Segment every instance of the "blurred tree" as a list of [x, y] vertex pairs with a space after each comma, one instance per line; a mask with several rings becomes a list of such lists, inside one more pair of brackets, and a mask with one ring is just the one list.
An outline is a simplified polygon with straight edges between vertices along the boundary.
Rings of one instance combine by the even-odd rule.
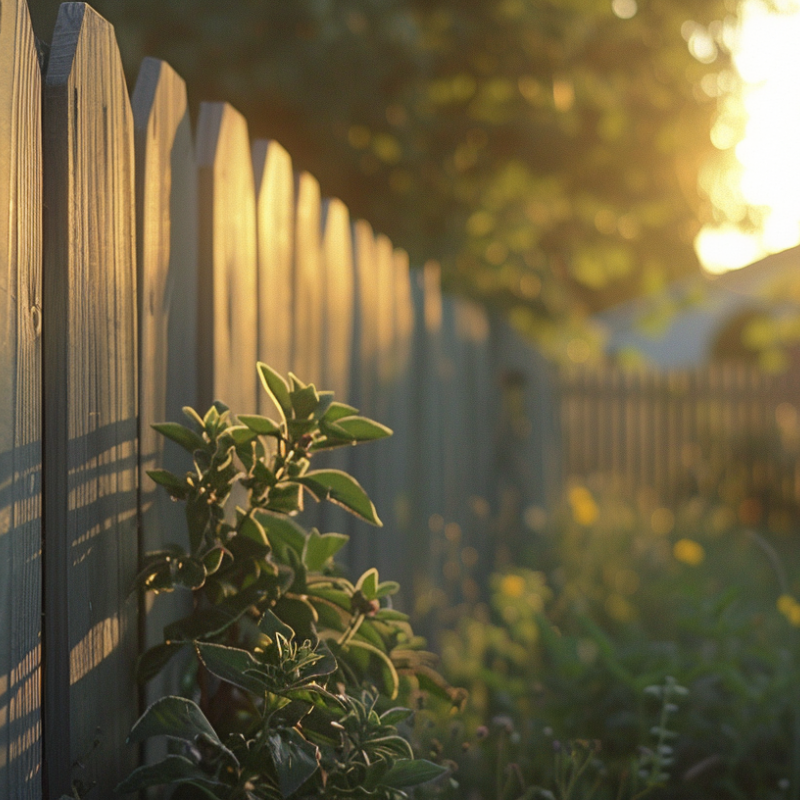
[[[554, 350], [573, 337], [591, 311], [661, 286], [668, 279], [698, 270], [692, 239], [714, 210], [698, 188], [698, 176], [715, 151], [708, 136], [721, 101], [738, 87], [728, 52], [735, 27], [736, 0], [310, 0], [125, 0], [94, 0], [95, 7], [115, 24], [127, 71], [133, 81], [143, 55], [167, 59], [187, 80], [193, 100], [226, 99], [246, 115], [253, 136], [278, 138], [292, 153], [296, 164], [315, 173], [327, 194], [337, 195], [411, 253], [412, 261], [439, 258], [449, 287], [491, 302]], [[55, 16], [53, 0], [34, 0], [32, 11], [41, 36], [47, 37]]]

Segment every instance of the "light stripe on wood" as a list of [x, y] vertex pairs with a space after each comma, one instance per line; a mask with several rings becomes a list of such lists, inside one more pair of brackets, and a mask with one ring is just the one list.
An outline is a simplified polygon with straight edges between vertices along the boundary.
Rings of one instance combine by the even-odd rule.
[[395, 375], [396, 313], [394, 267], [394, 249], [391, 241], [386, 235], [380, 234], [376, 237], [375, 250], [376, 318], [377, 337], [376, 372], [378, 396], [375, 413], [379, 417], [388, 413], [392, 382]]
[[45, 85], [44, 190], [44, 313], [45, 509], [45, 754], [49, 795], [70, 794], [72, 781], [96, 785], [97, 796], [110, 797], [117, 781], [136, 763], [136, 749], [121, 746], [138, 711], [132, 671], [137, 651], [137, 599], [131, 588], [137, 565], [137, 346], [133, 127], [129, 100], [112, 26], [84, 3], [64, 3], [59, 10]]
[[257, 406], [257, 299], [255, 195], [252, 162], [247, 124], [243, 116], [227, 103], [202, 103], [198, 122], [197, 141], [200, 235], [198, 298], [198, 401], [202, 414], [214, 400], [223, 400], [235, 414], [253, 412]]
[[320, 188], [317, 181], [310, 173], [302, 172], [296, 176], [296, 199], [293, 324], [292, 372], [303, 382], [315, 384], [319, 388], [322, 375], [323, 283], [321, 264], [321, 209]]
[[353, 246], [355, 289], [352, 377], [352, 403], [359, 407], [367, 415], [374, 413], [374, 372], [377, 344], [376, 292], [375, 269], [375, 236], [369, 223], [359, 218], [353, 224]]
[[0, 218], [0, 642], [0, 778], [0, 796], [22, 800], [37, 800], [42, 796], [41, 777], [40, 671], [41, 575], [41, 292], [41, 77], [25, 0], [11, 0], [0, 4]]
[[322, 245], [324, 280], [323, 372], [322, 389], [334, 391], [337, 399], [343, 402], [349, 402], [353, 329], [354, 282], [353, 269], [353, 252], [349, 211], [342, 201], [332, 197], [324, 202], [322, 217]]
[[[293, 285], [293, 259], [295, 216], [294, 181], [291, 158], [284, 148], [276, 141], [256, 140], [253, 145], [253, 169], [255, 178], [257, 209], [258, 265], [258, 357], [285, 376], [291, 368]], [[258, 391], [259, 413], [272, 416], [275, 410], [265, 392]]]

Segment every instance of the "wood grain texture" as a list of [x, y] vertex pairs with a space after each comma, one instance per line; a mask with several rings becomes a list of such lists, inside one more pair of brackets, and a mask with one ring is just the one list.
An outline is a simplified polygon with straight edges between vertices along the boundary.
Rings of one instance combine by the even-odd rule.
[[354, 286], [355, 290], [353, 323], [353, 347], [351, 373], [352, 398], [350, 402], [367, 415], [374, 412], [374, 374], [377, 349], [377, 314], [376, 309], [377, 289], [375, 277], [375, 236], [369, 222], [359, 218], [353, 224]]
[[[373, 332], [375, 352], [370, 370], [370, 416], [393, 429], [397, 427], [392, 404], [396, 387], [396, 303], [394, 273], [394, 248], [389, 238], [383, 234], [375, 236], [374, 259], [368, 278], [374, 298], [371, 311], [370, 327]], [[398, 462], [393, 457], [398, 439], [391, 437], [362, 448], [360, 467], [365, 487], [373, 501], [384, 524], [383, 530], [367, 532], [369, 563], [377, 566], [383, 577], [395, 579], [399, 576], [396, 570], [399, 561], [404, 555], [394, 522], [394, 508], [397, 486], [402, 480]]]
[[439, 264], [431, 261], [415, 272], [412, 288], [416, 319], [413, 356], [412, 413], [411, 427], [413, 432], [410, 460], [411, 533], [410, 548], [414, 554], [412, 586], [414, 597], [425, 597], [438, 582], [433, 555], [435, 546], [440, 546], [443, 529], [444, 468], [442, 440], [444, 426], [443, 415], [444, 411], [440, 373], [440, 362], [442, 355], [442, 302]]
[[247, 124], [243, 116], [227, 103], [202, 103], [198, 122], [197, 153], [199, 176], [199, 230], [198, 339], [198, 402], [202, 414], [215, 399], [223, 400], [235, 413], [251, 413], [256, 409], [257, 385], [257, 323], [256, 220], [254, 179]]
[[[166, 62], [147, 57], [142, 63], [132, 99], [136, 164], [137, 242], [139, 317], [139, 460], [141, 547], [144, 552], [156, 549], [171, 541], [189, 547], [184, 510], [150, 479], [146, 470], [162, 467], [181, 475], [193, 466], [189, 454], [154, 431], [151, 424], [168, 420], [185, 422], [181, 408], [196, 405], [197, 228], [197, 175], [185, 83]], [[164, 625], [191, 612], [191, 597], [187, 591], [147, 597], [145, 624], [141, 634], [143, 648], [162, 642]], [[176, 662], [146, 687], [145, 704], [179, 690]]]
[[353, 252], [349, 211], [343, 202], [335, 198], [326, 200], [323, 205], [322, 224], [322, 246], [324, 279], [323, 352], [323, 389], [335, 391], [336, 398], [344, 402], [349, 402], [353, 330], [354, 283], [353, 268]]
[[0, 796], [22, 800], [37, 800], [42, 797], [41, 776], [40, 674], [41, 574], [41, 278], [41, 77], [25, 1], [9, 0], [0, 4], [0, 642], [0, 778]]
[[377, 383], [377, 394], [375, 412], [378, 416], [385, 415], [388, 411], [392, 385], [396, 370], [395, 358], [396, 332], [396, 303], [394, 271], [394, 248], [389, 238], [383, 234], [376, 236], [375, 249], [376, 321], [377, 336], [376, 373]]
[[[279, 143], [267, 140], [256, 140], [253, 145], [253, 167], [256, 195], [258, 267], [258, 357], [285, 376], [291, 368], [292, 333], [294, 228], [295, 224], [294, 178], [290, 156]], [[265, 391], [258, 391], [259, 413], [271, 416], [276, 412]]]
[[295, 256], [294, 267], [292, 370], [304, 383], [314, 383], [319, 389], [322, 377], [323, 319], [323, 284], [321, 242], [321, 211], [320, 188], [316, 179], [305, 171], [296, 176]]
[[[353, 341], [351, 361], [351, 398], [347, 402], [356, 407], [366, 416], [375, 418], [377, 393], [376, 388], [376, 375], [378, 344], [376, 241], [372, 226], [362, 218], [352, 224], [354, 271]], [[358, 574], [373, 565], [375, 537], [381, 534], [365, 523], [353, 519], [348, 521], [351, 540], [346, 551], [347, 564]], [[374, 471], [373, 444], [351, 449], [349, 470], [373, 499], [376, 477]], [[385, 509], [378, 507], [378, 514], [382, 518]]]
[[413, 444], [412, 411], [413, 366], [411, 359], [413, 340], [414, 312], [412, 300], [408, 254], [403, 250], [395, 248], [392, 260], [394, 343], [392, 354], [392, 383], [388, 417], [385, 421], [395, 433], [388, 443], [388, 454], [380, 456], [380, 467], [391, 470], [391, 490], [386, 507], [383, 511], [388, 535], [385, 577], [400, 581], [402, 591], [395, 600], [405, 611], [413, 608], [411, 587], [413, 582], [412, 563], [414, 556], [409, 546], [411, 539], [411, 457]]
[[53, 798], [72, 791], [71, 784], [94, 787], [94, 797], [110, 797], [115, 783], [135, 764], [136, 750], [122, 745], [138, 710], [133, 671], [137, 650], [137, 601], [131, 589], [137, 566], [137, 353], [133, 122], [113, 27], [83, 3], [64, 3], [59, 10], [45, 85], [44, 190], [44, 366], [45, 672], [44, 723], [47, 794]]

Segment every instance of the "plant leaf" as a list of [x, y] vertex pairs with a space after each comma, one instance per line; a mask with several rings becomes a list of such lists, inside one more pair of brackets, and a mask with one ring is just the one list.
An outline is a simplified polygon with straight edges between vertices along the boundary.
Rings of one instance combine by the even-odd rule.
[[299, 420], [305, 420], [309, 418], [317, 408], [320, 401], [315, 386], [312, 384], [291, 392], [290, 396], [295, 418]]
[[277, 733], [271, 733], [267, 739], [268, 748], [278, 777], [280, 792], [284, 798], [288, 798], [318, 770], [317, 747], [304, 739], [296, 730], [290, 728]]
[[345, 647], [350, 648], [362, 649], [366, 651], [377, 658], [379, 664], [385, 692], [391, 699], [395, 699], [397, 695], [399, 686], [399, 679], [395, 668], [388, 655], [370, 643], [355, 639], [351, 639]]
[[289, 514], [302, 510], [302, 495], [299, 484], [295, 482], [282, 482], [269, 489], [268, 500], [268, 509], [275, 512]]
[[377, 598], [378, 576], [378, 572], [376, 568], [371, 568], [362, 574], [357, 583], [355, 588], [362, 593], [367, 600], [373, 600]]
[[274, 642], [278, 633], [284, 636], [288, 642], [294, 638], [295, 634], [293, 629], [274, 614], [271, 610], [267, 610], [259, 623], [259, 630]]
[[[191, 760], [179, 755], [169, 755], [163, 760], [155, 764], [142, 766], [130, 773], [115, 789], [116, 794], [127, 794], [141, 791], [149, 787], [178, 783], [193, 785], [203, 789], [225, 788], [225, 784], [215, 780], [196, 766]], [[210, 797], [218, 797], [213, 792]]]
[[395, 581], [385, 581], [378, 584], [376, 592], [376, 597], [379, 598], [390, 595], [396, 594], [400, 589], [400, 584]]
[[412, 709], [397, 707], [388, 710], [381, 714], [380, 717], [381, 723], [387, 725], [396, 725], [408, 719], [413, 713]]
[[208, 444], [200, 435], [186, 427], [178, 423], [170, 422], [152, 424], [152, 428], [162, 435], [178, 444], [191, 454], [196, 450], [204, 450], [208, 448]]
[[383, 775], [381, 783], [390, 787], [401, 789], [405, 787], [416, 786], [430, 781], [440, 777], [448, 772], [447, 768], [423, 759], [405, 759], [397, 762]]
[[319, 500], [327, 499], [349, 510], [355, 515], [376, 526], [383, 526], [377, 515], [376, 509], [364, 490], [356, 480], [342, 470], [312, 470], [296, 480], [305, 487]]
[[213, 728], [198, 706], [190, 700], [174, 696], [167, 696], [156, 701], [148, 707], [132, 728], [127, 740], [128, 743], [139, 743], [152, 736], [163, 735], [183, 740], [192, 743], [198, 735], [206, 735], [223, 747]]
[[347, 438], [352, 441], [359, 442], [373, 441], [391, 436], [393, 432], [390, 428], [367, 418], [358, 416], [342, 417], [336, 421], [337, 428], [345, 432]]
[[184, 500], [188, 495], [188, 489], [184, 480], [164, 469], [147, 470], [148, 476], [157, 484], [165, 488], [172, 497], [179, 500]]
[[263, 694], [267, 687], [262, 667], [252, 654], [246, 651], [217, 644], [197, 642], [195, 645], [200, 659], [209, 671], [221, 680], [258, 695]]
[[147, 682], [157, 675], [176, 654], [182, 649], [183, 645], [178, 643], [170, 644], [162, 643], [150, 648], [137, 659], [136, 674], [137, 681], [142, 684]]
[[266, 417], [258, 415], [239, 415], [238, 420], [249, 429], [259, 435], [274, 436], [281, 436], [281, 427], [272, 420]]
[[296, 552], [298, 556], [302, 555], [305, 544], [306, 536], [304, 529], [291, 519], [264, 511], [258, 511], [255, 516], [266, 532], [267, 537], [274, 547], [279, 544], [290, 548]]
[[176, 584], [192, 590], [201, 588], [205, 582], [207, 574], [203, 562], [190, 557], [174, 559], [174, 581]]
[[258, 601], [263, 593], [255, 586], [250, 586], [245, 590], [238, 592], [217, 605], [199, 611], [168, 625], [164, 629], [164, 637], [167, 642], [186, 642], [218, 635], [239, 620], [249, 607]]
[[324, 421], [332, 423], [341, 418], [354, 415], [358, 413], [357, 409], [344, 403], [333, 401], [323, 416]]
[[290, 398], [289, 387], [284, 378], [267, 365], [262, 362], [258, 362], [257, 367], [262, 384], [267, 393], [273, 401], [279, 411], [284, 422], [291, 417], [292, 411], [292, 406]]
[[336, 533], [320, 534], [316, 529], [312, 529], [310, 535], [306, 540], [303, 552], [303, 561], [309, 571], [319, 571], [327, 561], [341, 549], [347, 542], [349, 537], [345, 535]]

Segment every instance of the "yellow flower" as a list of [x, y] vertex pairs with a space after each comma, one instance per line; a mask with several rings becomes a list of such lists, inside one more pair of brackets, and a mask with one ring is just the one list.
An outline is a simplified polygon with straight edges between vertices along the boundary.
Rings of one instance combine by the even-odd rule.
[[776, 604], [778, 609], [794, 627], [800, 627], [800, 604], [792, 595], [786, 594], [782, 594], [778, 599]]
[[580, 525], [590, 526], [599, 518], [599, 509], [591, 493], [585, 487], [579, 486], [575, 486], [569, 492], [569, 501], [572, 508], [573, 517]]
[[521, 598], [525, 592], [526, 586], [524, 578], [518, 575], [508, 574], [503, 577], [500, 583], [500, 591], [502, 595], [511, 598]]
[[693, 540], [684, 538], [676, 542], [673, 548], [673, 554], [676, 560], [691, 566], [697, 566], [703, 562], [705, 558], [705, 552], [703, 547], [697, 542]]

